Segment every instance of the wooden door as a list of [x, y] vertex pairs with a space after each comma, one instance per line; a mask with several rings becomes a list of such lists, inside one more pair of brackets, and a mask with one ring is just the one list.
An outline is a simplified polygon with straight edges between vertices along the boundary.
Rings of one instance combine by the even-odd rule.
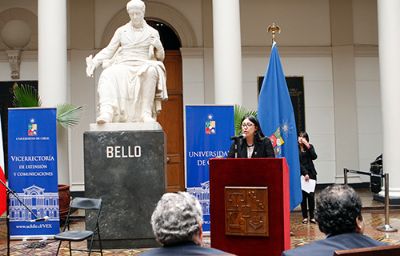
[[161, 125], [166, 135], [167, 145], [167, 169], [166, 173], [167, 181], [167, 192], [183, 191], [185, 188], [184, 161], [184, 147], [183, 114], [183, 104], [182, 81], [182, 60], [179, 50], [167, 50], [164, 62], [167, 74], [168, 101], [162, 103], [162, 110], [160, 114], [157, 118], [157, 120]]

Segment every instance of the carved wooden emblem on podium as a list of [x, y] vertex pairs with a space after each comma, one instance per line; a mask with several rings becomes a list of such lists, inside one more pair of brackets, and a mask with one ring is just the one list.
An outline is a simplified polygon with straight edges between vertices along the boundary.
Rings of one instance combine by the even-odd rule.
[[269, 236], [268, 227], [268, 187], [225, 187], [225, 234], [229, 235], [250, 236]]

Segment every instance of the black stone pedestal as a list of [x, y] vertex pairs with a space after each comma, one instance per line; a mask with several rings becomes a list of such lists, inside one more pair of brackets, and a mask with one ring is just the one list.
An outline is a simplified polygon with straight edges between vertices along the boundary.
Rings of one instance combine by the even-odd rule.
[[[124, 131], [93, 131], [85, 132], [84, 137], [85, 193], [85, 197], [102, 198], [103, 204], [100, 220], [100, 232], [103, 244], [103, 248], [107, 249], [157, 247], [158, 245], [154, 238], [150, 222], [151, 215], [157, 202], [165, 191], [165, 180], [166, 156], [164, 134], [162, 130], [148, 131]], [[91, 216], [86, 216], [88, 226], [92, 225]]]

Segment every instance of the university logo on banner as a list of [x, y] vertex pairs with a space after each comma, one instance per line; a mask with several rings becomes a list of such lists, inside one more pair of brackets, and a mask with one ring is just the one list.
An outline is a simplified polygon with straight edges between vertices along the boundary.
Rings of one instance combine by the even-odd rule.
[[37, 134], [37, 124], [36, 124], [34, 119], [32, 118], [30, 121], [29, 125], [28, 126], [28, 136], [36, 136]]
[[[56, 108], [17, 108], [15, 109], [9, 109], [8, 138], [9, 186], [16, 193], [17, 197], [10, 195], [9, 201], [10, 235], [15, 238], [22, 237], [36, 237], [51, 236], [59, 232], [59, 206], [58, 196], [56, 126]], [[39, 219], [44, 219], [47, 221], [34, 221]]]
[[193, 195], [199, 200], [203, 210], [203, 231], [210, 231], [209, 171], [209, 158], [226, 157], [229, 151], [230, 145], [230, 137], [234, 135], [234, 110], [233, 106], [197, 105], [195, 106], [186, 106], [186, 164], [186, 179], [187, 191]]
[[213, 118], [212, 114], [209, 114], [208, 117], [208, 119], [205, 124], [205, 130], [206, 134], [215, 134], [216, 132], [216, 122]]

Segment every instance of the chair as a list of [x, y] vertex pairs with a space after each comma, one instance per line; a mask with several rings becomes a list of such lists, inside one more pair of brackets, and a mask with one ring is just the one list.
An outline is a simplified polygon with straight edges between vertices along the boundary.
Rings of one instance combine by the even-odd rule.
[[361, 248], [345, 250], [339, 250], [335, 251], [333, 256], [396, 256], [400, 255], [400, 245], [390, 245], [388, 246], [381, 246], [373, 247]]
[[[100, 252], [103, 256], [102, 249], [102, 245], [100, 236], [99, 223], [99, 218], [101, 210], [101, 206], [102, 200], [100, 199], [84, 198], [78, 197], [71, 200], [70, 206], [64, 227], [62, 232], [54, 236], [54, 239], [60, 240], [57, 251], [57, 255], [58, 255], [62, 241], [69, 241], [69, 247], [70, 255], [72, 255], [72, 251], [87, 251], [89, 256], [92, 251], [93, 241], [96, 234], [98, 235], [100, 249], [92, 252]], [[70, 230], [70, 222], [74, 219], [70, 215], [77, 209], [81, 209], [85, 210], [86, 216], [93, 213], [93, 219], [95, 226], [92, 230], [88, 230], [88, 226], [85, 230]], [[90, 243], [88, 243], [88, 250], [72, 249], [71, 246], [71, 242], [77, 242], [87, 240], [90, 238]]]

